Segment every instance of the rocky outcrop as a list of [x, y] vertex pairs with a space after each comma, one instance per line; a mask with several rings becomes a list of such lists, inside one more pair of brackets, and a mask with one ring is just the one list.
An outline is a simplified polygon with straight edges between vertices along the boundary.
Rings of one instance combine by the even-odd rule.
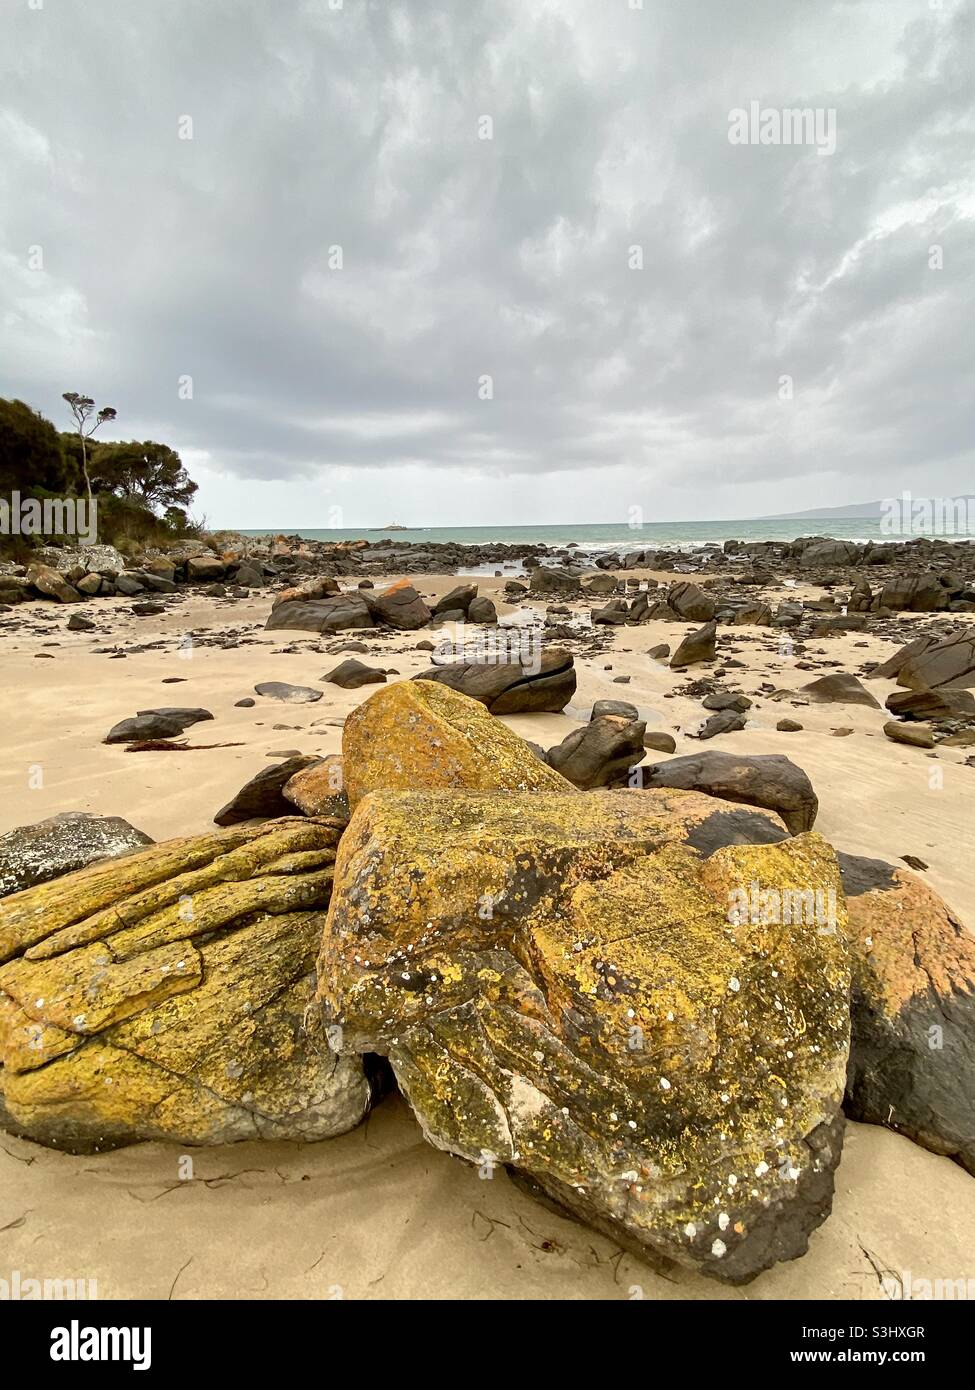
[[916, 875], [886, 862], [840, 856], [848, 903], [853, 962], [852, 1018], [853, 1023], [846, 1103], [847, 1114], [855, 1120], [889, 1126], [936, 1153], [949, 1155], [975, 1175], [975, 940], [945, 903]]
[[548, 648], [532, 661], [455, 662], [432, 668], [419, 674], [415, 679], [441, 683], [482, 703], [494, 714], [508, 714], [528, 712], [560, 712], [571, 699], [576, 690], [576, 675], [572, 656], [561, 650]]
[[258, 1138], [317, 1140], [351, 1129], [368, 1109], [370, 1090], [360, 1061], [333, 1054], [323, 1033], [306, 1033], [302, 1022], [314, 992], [314, 960], [324, 921], [339, 830], [329, 823], [292, 819], [257, 829], [226, 831], [161, 844], [28, 890], [0, 901], [0, 1120], [0, 1124], [31, 1139], [72, 1152], [91, 1152], [143, 1139], [171, 1139], [188, 1145]]
[[698, 791], [721, 799], [764, 808], [778, 814], [792, 835], [812, 829], [818, 812], [818, 799], [805, 772], [783, 755], [740, 755], [726, 752], [708, 751], [651, 765], [642, 769], [643, 786], [648, 787], [667, 787]]
[[429, 1141], [480, 1166], [508, 1165], [551, 1200], [630, 1248], [736, 1284], [806, 1249], [809, 1234], [828, 1214], [844, 1125], [840, 1107], [847, 1064], [849, 969], [843, 932], [729, 917], [729, 902], [752, 881], [838, 895], [840, 878], [832, 851], [819, 836], [717, 849], [706, 859], [699, 847], [716, 815], [711, 799], [688, 793], [611, 791], [560, 795], [405, 793], [370, 796], [359, 805], [340, 847], [332, 904], [319, 962], [319, 994], [344, 1051], [387, 1055]]
[[707, 624], [715, 615], [715, 600], [693, 583], [683, 581], [672, 584], [667, 594], [667, 604], [680, 618]]
[[371, 791], [429, 788], [573, 792], [570, 784], [538, 758], [530, 745], [486, 711], [482, 704], [436, 681], [419, 680], [394, 683], [358, 706], [346, 719], [343, 732], [343, 761], [346, 792], [352, 808]]
[[916, 690], [922, 690], [948, 687], [954, 689], [975, 687], [975, 632], [969, 629], [946, 639], [929, 645], [921, 651], [907, 657], [899, 667], [896, 678], [898, 684]]

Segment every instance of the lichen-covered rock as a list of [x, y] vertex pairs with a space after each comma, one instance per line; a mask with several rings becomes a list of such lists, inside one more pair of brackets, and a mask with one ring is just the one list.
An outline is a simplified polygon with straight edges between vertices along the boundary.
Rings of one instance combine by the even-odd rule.
[[346, 793], [351, 808], [369, 791], [433, 788], [467, 790], [499, 789], [573, 791], [571, 785], [539, 759], [528, 743], [487, 712], [482, 704], [438, 683], [413, 679], [388, 686], [357, 707], [345, 720], [343, 735], [343, 763]]
[[282, 787], [281, 796], [307, 816], [333, 816], [347, 822], [349, 815], [348, 801], [345, 792], [343, 760], [340, 754], [329, 754], [294, 774]]
[[289, 818], [264, 827], [223, 831], [159, 844], [11, 896], [0, 902], [0, 1057], [0, 1125], [37, 1141], [74, 1152], [99, 1150], [143, 1139], [173, 1139], [186, 1144], [223, 1143], [243, 1138], [320, 1139], [353, 1128], [369, 1105], [369, 1088], [360, 1062], [332, 1053], [324, 1034], [308, 1035], [302, 1021], [314, 993], [314, 960], [325, 919], [340, 823]]
[[[429, 1141], [474, 1163], [510, 1165], [556, 1202], [624, 1244], [735, 1283], [805, 1251], [809, 1234], [828, 1214], [844, 1125], [841, 1110], [849, 1037], [849, 970], [838, 869], [832, 849], [816, 834], [776, 843], [726, 844], [759, 825], [766, 841], [778, 833], [765, 813], [723, 809], [697, 793], [621, 791], [574, 794], [378, 793], [361, 802], [340, 845], [332, 903], [319, 962], [319, 995], [345, 1050], [387, 1055]], [[756, 883], [769, 892], [832, 895], [838, 904], [836, 929], [816, 921], [783, 923], [730, 908]]]
[[362, 596], [374, 620], [383, 622], [399, 630], [414, 630], [429, 624], [432, 613], [409, 580], [402, 580], [375, 594], [364, 590]]
[[105, 817], [79, 812], [66, 812], [37, 823], [18, 827], [0, 836], [0, 897], [29, 888], [85, 867], [94, 862], [130, 853], [153, 843], [151, 837], [133, 827], [121, 817]]
[[884, 862], [843, 855], [840, 859], [848, 902], [852, 956], [852, 1035], [846, 1106], [850, 1118], [893, 1128], [934, 1152], [951, 1156], [975, 1175], [975, 940], [946, 905], [916, 874]]

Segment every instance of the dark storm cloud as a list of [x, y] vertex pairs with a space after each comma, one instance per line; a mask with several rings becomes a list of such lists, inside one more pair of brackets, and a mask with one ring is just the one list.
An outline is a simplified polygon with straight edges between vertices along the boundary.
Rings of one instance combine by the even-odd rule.
[[[121, 433], [167, 438], [213, 476], [211, 500], [223, 507], [236, 481], [340, 478], [351, 511], [372, 513], [377, 470], [385, 470], [391, 499], [405, 470], [459, 521], [465, 479], [485, 474], [524, 508], [547, 483], [572, 493], [555, 520], [618, 516], [649, 492], [676, 516], [745, 512], [764, 479], [779, 487], [763, 510], [868, 497], [909, 485], [915, 493], [970, 489], [972, 457], [971, 323], [975, 261], [971, 54], [975, 46], [974, 6], [961, 0], [829, 3], [591, 0], [456, 0], [452, 3], [223, 3], [26, 0], [5, 12], [0, 108], [3, 388], [58, 417], [61, 391], [75, 386], [119, 407]], [[837, 148], [731, 145], [728, 112], [756, 100], [764, 107], [836, 108]], [[493, 377], [494, 400], [478, 400], [478, 378]], [[930, 268], [930, 246], [943, 246], [944, 269]], [[178, 397], [183, 376], [193, 377], [193, 400]], [[493, 121], [493, 139], [477, 138], [482, 116]], [[793, 399], [780, 399], [783, 375], [794, 379]], [[179, 139], [180, 118], [192, 119], [192, 139]]]

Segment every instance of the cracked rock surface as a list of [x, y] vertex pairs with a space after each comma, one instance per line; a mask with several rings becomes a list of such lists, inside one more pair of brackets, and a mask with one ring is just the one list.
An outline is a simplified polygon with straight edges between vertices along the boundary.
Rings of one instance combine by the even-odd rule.
[[[841, 1110], [849, 1043], [849, 966], [838, 864], [830, 846], [814, 832], [787, 839], [767, 813], [722, 807], [699, 793], [662, 789], [583, 792], [377, 792], [362, 799], [339, 847], [332, 900], [319, 963], [319, 996], [345, 1051], [386, 1055], [430, 1142], [474, 1163], [503, 1163], [560, 1206], [644, 1255], [682, 1264], [735, 1284], [802, 1252], [829, 1210], [844, 1126]], [[841, 919], [835, 930], [729, 919], [729, 896], [755, 881], [783, 891], [797, 887], [835, 895]]]
[[18, 1134], [70, 1152], [89, 1152], [143, 1139], [172, 1139], [190, 1145], [258, 1138], [317, 1140], [352, 1129], [369, 1107], [370, 1089], [360, 1059], [338, 1058], [323, 1034], [306, 1032], [303, 1022], [315, 990], [314, 963], [328, 902], [341, 821], [286, 818], [256, 827], [238, 827], [160, 844], [11, 895], [0, 903], [0, 1124]]

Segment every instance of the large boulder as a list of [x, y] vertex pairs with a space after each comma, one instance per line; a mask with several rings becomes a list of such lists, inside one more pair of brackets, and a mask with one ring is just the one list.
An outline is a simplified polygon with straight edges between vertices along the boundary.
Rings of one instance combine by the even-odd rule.
[[226, 574], [227, 567], [223, 560], [216, 556], [210, 555], [198, 555], [189, 557], [186, 561], [186, 577], [189, 582], [211, 582], [223, 579]]
[[885, 701], [887, 710], [901, 718], [925, 721], [931, 719], [939, 720], [955, 718], [975, 718], [975, 697], [968, 690], [945, 687], [930, 689], [906, 689], [892, 692]]
[[715, 603], [713, 598], [691, 582], [680, 581], [672, 584], [667, 594], [667, 602], [672, 610], [681, 618], [701, 623], [708, 623], [715, 615]]
[[52, 567], [41, 564], [33, 564], [28, 568], [27, 577], [30, 583], [38, 593], [64, 603], [74, 603], [83, 601], [83, 596], [64, 576]]
[[362, 797], [372, 791], [428, 788], [468, 790], [573, 791], [571, 785], [539, 759], [529, 744], [485, 710], [482, 704], [442, 684], [424, 680], [396, 682], [361, 704], [346, 718], [343, 733], [343, 761], [346, 794], [353, 809]]
[[360, 591], [356, 591], [313, 600], [288, 599], [274, 606], [265, 624], [265, 630], [297, 630], [324, 633], [370, 628], [374, 626], [372, 615]]
[[478, 584], [470, 583], [457, 586], [453, 588], [436, 602], [432, 611], [434, 615], [443, 613], [459, 611], [466, 614], [471, 604], [478, 594]]
[[532, 595], [551, 595], [570, 596], [580, 593], [584, 570], [565, 567], [552, 567], [539, 565], [532, 569], [529, 588]]
[[376, 594], [366, 590], [362, 591], [365, 602], [374, 620], [400, 630], [414, 630], [429, 624], [432, 612], [409, 581], [403, 580]]
[[919, 612], [938, 611], [947, 608], [950, 596], [934, 573], [920, 576], [899, 576], [885, 585], [879, 596], [879, 606], [894, 611], [915, 611]]
[[853, 961], [852, 1034], [846, 1105], [850, 1118], [896, 1129], [932, 1151], [952, 1157], [975, 1175], [975, 940], [947, 905], [917, 875], [885, 862], [840, 855], [848, 904]]
[[923, 650], [907, 657], [899, 667], [896, 678], [898, 684], [916, 690], [943, 688], [975, 688], [975, 632], [968, 629], [927, 647]]
[[799, 693], [813, 703], [832, 703], [862, 705], [873, 708], [880, 708], [879, 702], [875, 698], [853, 674], [839, 672], [831, 672], [801, 687]]
[[608, 713], [597, 715], [587, 724], [572, 732], [558, 745], [548, 750], [546, 757], [548, 763], [577, 787], [584, 790], [628, 784], [634, 768], [647, 756], [644, 744], [645, 722], [622, 715]]
[[709, 798], [674, 792], [602, 791], [572, 795], [422, 792], [374, 795], [362, 801], [339, 847], [332, 903], [319, 962], [319, 994], [344, 1052], [385, 1054], [430, 1143], [485, 1168], [508, 1164], [537, 1191], [626, 1246], [736, 1284], [802, 1251], [829, 1211], [844, 1127], [841, 1106], [848, 1054], [849, 967], [844, 932], [793, 919], [789, 927], [728, 908], [756, 880], [777, 890], [802, 889], [843, 904], [835, 855], [819, 836], [717, 849], [706, 859], [694, 839], [715, 817]]
[[561, 712], [575, 694], [576, 680], [573, 657], [563, 650], [548, 648], [535, 661], [508, 660], [448, 663], [420, 673], [415, 679], [441, 683], [482, 703], [494, 714], [508, 714], [530, 712]]
[[803, 568], [835, 567], [855, 564], [861, 553], [861, 547], [854, 542], [830, 539], [820, 539], [804, 546], [801, 551], [799, 564]]
[[119, 817], [99, 816], [81, 812], [65, 812], [37, 823], [18, 827], [0, 836], [0, 897], [44, 883], [103, 859], [115, 858], [154, 843], [151, 838]]
[[0, 1023], [0, 1125], [44, 1144], [74, 1152], [92, 1152], [139, 1140], [168, 1139], [184, 1144], [221, 1144], [240, 1139], [318, 1140], [353, 1128], [369, 1107], [369, 1086], [360, 1062], [333, 1054], [323, 1033], [307, 1034], [302, 1021], [313, 995], [315, 954], [323, 928], [339, 829], [329, 823], [290, 818], [270, 826], [169, 841], [0, 900]]
[[793, 835], [812, 829], [818, 812], [818, 800], [807, 774], [784, 755], [741, 755], [728, 752], [706, 751], [651, 765], [641, 770], [644, 787], [667, 787], [698, 791], [720, 799], [764, 808], [775, 812]]
[[712, 620], [689, 634], [680, 642], [670, 661], [671, 669], [681, 669], [693, 664], [714, 660], [716, 653], [716, 622]]

